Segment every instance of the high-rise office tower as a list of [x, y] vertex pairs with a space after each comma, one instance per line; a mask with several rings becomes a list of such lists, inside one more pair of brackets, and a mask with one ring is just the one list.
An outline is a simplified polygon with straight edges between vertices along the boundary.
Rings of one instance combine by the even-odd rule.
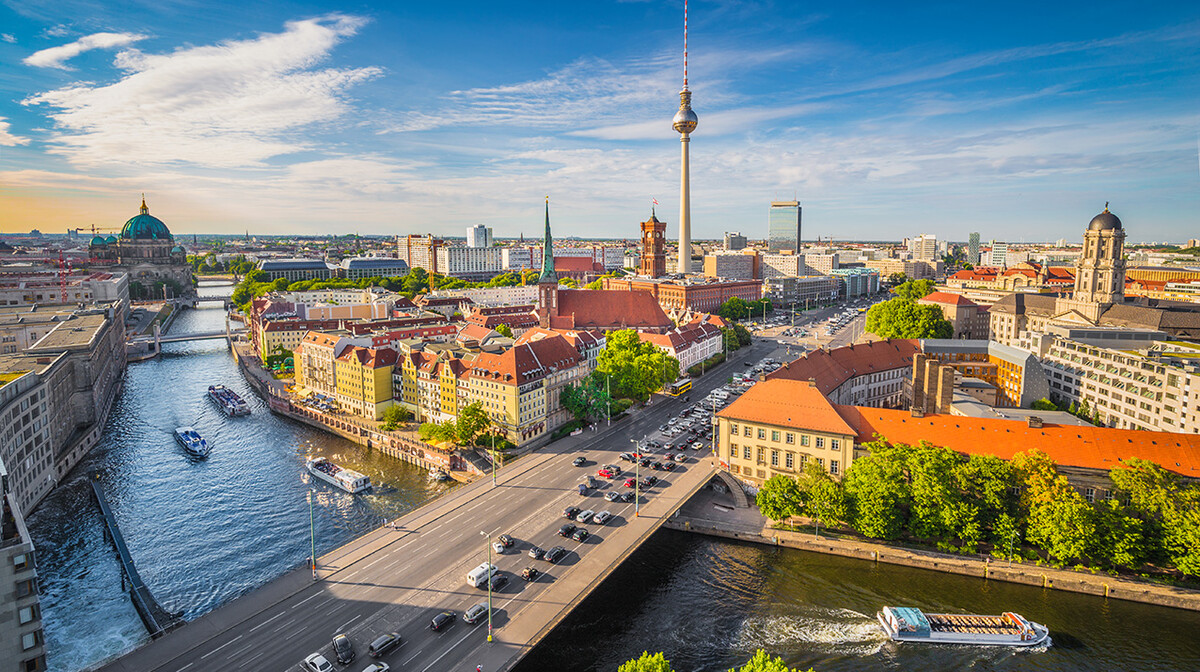
[[724, 246], [727, 251], [735, 251], [745, 249], [747, 246], [747, 238], [739, 232], [726, 232], [724, 235]]
[[771, 202], [768, 225], [768, 253], [777, 253], [783, 250], [791, 250], [799, 253], [801, 242], [801, 207], [798, 201]]
[[968, 247], [967, 262], [973, 265], [979, 264], [980, 246], [980, 235], [978, 231], [969, 233]]
[[467, 229], [467, 246], [473, 248], [482, 248], [491, 247], [492, 243], [492, 229], [482, 224], [479, 224]]
[[921, 234], [910, 241], [910, 250], [915, 260], [923, 260], [928, 261], [938, 259], [938, 242], [935, 235], [929, 234]]
[[690, 133], [696, 129], [698, 118], [690, 106], [691, 94], [688, 88], [687, 70], [688, 56], [687, 35], [688, 37], [687, 4], [685, 0], [684, 25], [684, 72], [683, 87], [680, 93], [680, 104], [679, 109], [672, 122], [673, 128], [680, 134], [681, 152], [680, 229], [677, 272], [683, 274], [692, 272], [689, 167], [689, 153]]

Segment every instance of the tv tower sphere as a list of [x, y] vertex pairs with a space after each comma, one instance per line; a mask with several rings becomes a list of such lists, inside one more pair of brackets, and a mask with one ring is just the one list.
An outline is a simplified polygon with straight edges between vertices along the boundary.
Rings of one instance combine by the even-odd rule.
[[698, 122], [698, 118], [696, 114], [691, 108], [690, 104], [691, 96], [691, 92], [686, 89], [680, 92], [680, 107], [673, 119], [672, 126], [678, 133], [689, 134], [694, 131]]

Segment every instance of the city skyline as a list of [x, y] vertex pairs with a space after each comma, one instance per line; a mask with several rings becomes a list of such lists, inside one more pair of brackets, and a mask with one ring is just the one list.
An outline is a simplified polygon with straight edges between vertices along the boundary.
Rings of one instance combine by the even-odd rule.
[[[682, 67], [681, 2], [621, 3], [580, 7], [480, 6], [450, 15], [429, 7], [348, 12], [334, 3], [253, 7], [183, 2], [164, 7], [115, 8], [68, 2], [7, 2], [0, 10], [0, 196], [6, 204], [2, 232], [117, 226], [134, 213], [143, 190], [155, 212], [180, 233], [426, 233], [455, 236], [482, 222], [503, 239], [536, 232], [546, 191], [559, 203], [556, 234], [634, 239], [654, 197], [663, 212], [678, 212], [677, 134], [670, 128]], [[1190, 8], [1038, 7], [1039, 23], [1031, 25], [1020, 8], [899, 11], [882, 5], [861, 14], [821, 7], [786, 16], [787, 9], [699, 2], [691, 4], [691, 88], [704, 99], [705, 131], [692, 149], [692, 231], [695, 239], [716, 239], [729, 229], [764, 239], [770, 201], [796, 196], [807, 206], [805, 236], [878, 241], [929, 232], [942, 239], [965, 240], [968, 229], [1011, 241], [1068, 238], [1108, 200], [1130, 227], [1131, 242], [1193, 238], [1200, 195], [1194, 61], [1200, 46], [1200, 12]]]

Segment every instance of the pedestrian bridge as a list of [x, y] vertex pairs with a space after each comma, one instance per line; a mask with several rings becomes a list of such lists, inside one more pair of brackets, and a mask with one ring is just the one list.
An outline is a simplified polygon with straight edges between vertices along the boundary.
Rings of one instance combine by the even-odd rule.
[[[223, 331], [173, 335], [174, 334], [163, 335], [157, 338], [158, 343], [171, 343], [204, 340], [226, 339], [238, 335], [246, 333], [246, 329], [244, 327], [236, 329], [233, 329], [227, 332]], [[140, 336], [129, 340], [133, 343], [139, 343], [154, 342], [156, 339], [154, 336]]]

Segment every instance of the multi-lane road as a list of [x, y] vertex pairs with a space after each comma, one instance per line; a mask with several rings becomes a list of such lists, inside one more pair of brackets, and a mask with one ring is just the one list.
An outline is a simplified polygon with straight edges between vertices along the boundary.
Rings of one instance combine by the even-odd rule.
[[[291, 573], [109, 664], [103, 669], [126, 671], [198, 672], [206, 670], [299, 670], [304, 656], [317, 651], [334, 660], [329, 642], [335, 633], [344, 632], [353, 640], [358, 656], [352, 664], [334, 669], [359, 671], [373, 661], [365, 655], [368, 643], [382, 633], [399, 632], [404, 644], [380, 659], [396, 669], [422, 672], [483, 669], [488, 672], [508, 668], [558, 622], [670, 514], [713, 476], [714, 470], [707, 451], [688, 451], [688, 461], [672, 472], [655, 472], [663, 481], [643, 493], [638, 517], [633, 503], [608, 503], [602, 494], [622, 487], [622, 479], [599, 479], [602, 487], [581, 498], [575, 487], [583, 476], [610, 462], [631, 469], [616, 457], [684, 407], [683, 399], [656, 398], [651, 405], [609, 428], [556, 442], [503, 468], [496, 487], [485, 477], [400, 518], [399, 529], [381, 528], [319, 559], [319, 581], [305, 568]], [[508, 534], [516, 540], [515, 548], [491, 559], [509, 578], [508, 585], [493, 594], [493, 642], [487, 642], [487, 619], [471, 626], [460, 620], [439, 632], [429, 630], [430, 617], [446, 609], [459, 614], [487, 597], [486, 591], [466, 585], [466, 573], [487, 559], [487, 538], [481, 533]], [[584, 525], [593, 535], [583, 543], [556, 536], [566, 506], [609, 511], [615, 516], [606, 526]], [[778, 354], [774, 341], [757, 341], [752, 347], [739, 350], [728, 365], [698, 380], [691, 395], [697, 399], [724, 382], [742, 361]], [[569, 552], [557, 565], [528, 558], [527, 551], [532, 543], [544, 548], [562, 544]], [[542, 572], [536, 581], [525, 583], [519, 573], [529, 565]], [[582, 454], [588, 461], [585, 467], [572, 466], [571, 461]]]

